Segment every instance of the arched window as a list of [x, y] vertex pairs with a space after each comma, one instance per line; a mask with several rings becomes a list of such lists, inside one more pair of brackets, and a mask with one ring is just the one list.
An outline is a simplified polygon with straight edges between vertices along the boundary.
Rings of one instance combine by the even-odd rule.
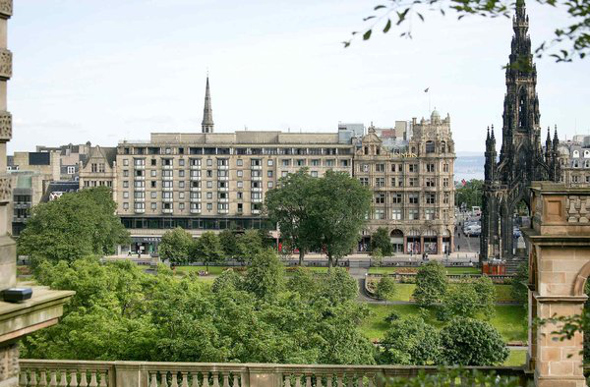
[[434, 153], [435, 151], [435, 145], [433, 141], [427, 141], [426, 144], [426, 153]]
[[590, 158], [590, 150], [584, 150], [584, 158]]
[[443, 141], [441, 143], [440, 150], [441, 148], [441, 153], [446, 153], [446, 143], [447, 142]]
[[519, 99], [518, 117], [519, 121], [519, 128], [521, 129], [525, 129], [526, 123], [526, 96], [523, 88], [523, 91], [520, 96]]
[[574, 150], [573, 152], [573, 156], [574, 158], [578, 158], [580, 157], [580, 153], [579, 150]]

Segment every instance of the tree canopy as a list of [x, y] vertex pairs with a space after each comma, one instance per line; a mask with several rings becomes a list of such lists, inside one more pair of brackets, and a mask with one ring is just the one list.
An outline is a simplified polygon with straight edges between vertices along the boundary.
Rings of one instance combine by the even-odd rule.
[[474, 206], [482, 206], [483, 188], [483, 180], [473, 179], [466, 182], [465, 185], [457, 189], [455, 193], [455, 206], [460, 207], [464, 204], [466, 209], [470, 210]]
[[190, 261], [193, 250], [194, 241], [190, 233], [179, 227], [165, 232], [162, 237], [161, 241], [158, 246], [158, 253], [161, 259], [168, 260], [175, 265], [186, 263]]
[[129, 234], [121, 223], [119, 218], [115, 215], [116, 205], [112, 198], [112, 191], [106, 187], [97, 187], [66, 194], [55, 200], [35, 206], [25, 228], [21, 233], [18, 240], [19, 254], [29, 255], [34, 261], [41, 259], [48, 259], [56, 262], [60, 260], [72, 261], [81, 257], [94, 254], [101, 255], [114, 253], [117, 244], [123, 244], [129, 242]]
[[391, 240], [387, 228], [383, 227], [379, 227], [371, 236], [371, 251], [373, 252], [378, 248], [384, 256], [388, 256], [392, 255], [393, 249], [393, 245], [392, 247]]
[[419, 305], [427, 307], [441, 301], [446, 294], [448, 283], [444, 266], [436, 261], [431, 261], [420, 267], [416, 276], [416, 287], [413, 293], [413, 297]]

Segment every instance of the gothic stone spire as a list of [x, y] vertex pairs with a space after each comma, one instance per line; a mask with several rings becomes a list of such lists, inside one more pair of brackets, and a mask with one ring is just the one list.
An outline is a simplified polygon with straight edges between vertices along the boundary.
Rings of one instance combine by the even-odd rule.
[[210, 88], [209, 81], [209, 76], [207, 76], [206, 85], [206, 90], [204, 106], [202, 125], [202, 133], [213, 133], [214, 127], [211, 104]]

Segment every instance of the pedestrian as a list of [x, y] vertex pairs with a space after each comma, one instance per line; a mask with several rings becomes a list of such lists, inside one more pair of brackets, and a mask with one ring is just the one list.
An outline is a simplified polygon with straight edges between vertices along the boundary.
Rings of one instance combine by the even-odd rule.
[[460, 251], [460, 245], [457, 245], [457, 250]]

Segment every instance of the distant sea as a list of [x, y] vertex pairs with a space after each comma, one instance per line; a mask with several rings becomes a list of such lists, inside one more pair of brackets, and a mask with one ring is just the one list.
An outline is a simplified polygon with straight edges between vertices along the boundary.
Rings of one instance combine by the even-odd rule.
[[484, 179], [484, 170], [485, 158], [482, 152], [457, 152], [457, 159], [455, 160], [454, 169], [455, 174], [454, 181], [460, 181], [464, 179], [467, 181], [473, 179]]

